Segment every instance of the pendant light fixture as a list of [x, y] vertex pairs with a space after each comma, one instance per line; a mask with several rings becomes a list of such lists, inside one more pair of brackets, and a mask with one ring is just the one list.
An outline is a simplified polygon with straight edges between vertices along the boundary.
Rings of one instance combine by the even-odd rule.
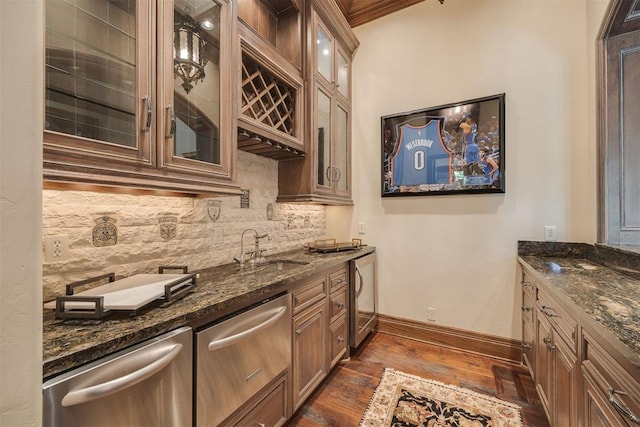
[[207, 62], [204, 50], [206, 45], [206, 42], [201, 34], [195, 21], [190, 16], [186, 16], [180, 21], [175, 23], [174, 28], [174, 76], [182, 78], [182, 86], [187, 94], [188, 94], [196, 83], [204, 80], [205, 74], [204, 68]]

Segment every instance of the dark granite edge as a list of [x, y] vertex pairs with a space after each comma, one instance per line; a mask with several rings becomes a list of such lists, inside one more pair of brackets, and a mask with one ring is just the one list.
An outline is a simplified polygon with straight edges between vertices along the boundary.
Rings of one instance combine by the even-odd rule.
[[614, 349], [628, 363], [633, 366], [636, 370], [640, 370], [640, 356], [632, 351], [627, 345], [615, 336], [615, 334], [591, 316], [568, 296], [549, 282], [544, 275], [531, 265], [527, 261], [524, 257], [537, 255], [519, 255], [518, 260], [526, 271], [533, 275], [537, 282], [543, 284], [545, 290], [551, 294], [562, 307], [572, 313], [572, 317], [575, 317], [579, 325], [586, 329], [592, 334], [606, 342], [609, 347]]
[[556, 242], [542, 241], [522, 241], [518, 240], [518, 256], [550, 256], [572, 258], [587, 258], [588, 250], [591, 246], [591, 245], [584, 243]]
[[[243, 309], [273, 295], [290, 290], [292, 285], [298, 282], [321, 272], [365, 255], [375, 252], [375, 246], [365, 246], [356, 251], [332, 253], [316, 257], [309, 268], [294, 270], [273, 280], [266, 280], [259, 288], [218, 301], [196, 311], [181, 314], [159, 322], [136, 325], [138, 328], [97, 343], [90, 343], [84, 348], [70, 352], [62, 352], [47, 358], [45, 353], [43, 361], [43, 378], [46, 380], [58, 375], [135, 345], [159, 335], [183, 326], [191, 326], [196, 327], [206, 321], [208, 323], [224, 316]], [[305, 257], [314, 255], [306, 255], [299, 250], [295, 250], [283, 253], [275, 254], [271, 258], [290, 258]], [[60, 325], [68, 324], [72, 328], [81, 324], [89, 327], [93, 324], [98, 324], [103, 321], [74, 321], [61, 321]], [[52, 319], [51, 311], [44, 311], [44, 319]], [[219, 267], [212, 267], [198, 271], [202, 273]]]
[[525, 256], [555, 257], [568, 258], [582, 258], [603, 266], [633, 279], [640, 279], [640, 253], [627, 248], [611, 246], [598, 243], [594, 244], [582, 243], [558, 242], [536, 241], [518, 241], [518, 256]]

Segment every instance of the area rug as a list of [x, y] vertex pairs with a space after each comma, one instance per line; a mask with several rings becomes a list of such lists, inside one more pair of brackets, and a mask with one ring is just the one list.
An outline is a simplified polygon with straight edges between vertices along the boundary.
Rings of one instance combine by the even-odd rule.
[[443, 427], [447, 426], [464, 427], [523, 427], [519, 406], [496, 398], [463, 388], [425, 379], [399, 371], [386, 368], [378, 385], [360, 422], [360, 427]]

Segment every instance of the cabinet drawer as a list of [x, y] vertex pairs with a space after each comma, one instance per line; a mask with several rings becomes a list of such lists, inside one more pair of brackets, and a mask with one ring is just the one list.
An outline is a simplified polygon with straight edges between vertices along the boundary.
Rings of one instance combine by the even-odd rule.
[[292, 292], [293, 296], [293, 312], [295, 314], [305, 309], [326, 298], [327, 292], [327, 281], [325, 276], [293, 290]]
[[567, 312], [554, 302], [550, 295], [543, 288], [538, 288], [538, 300], [537, 304], [539, 309], [538, 316], [545, 316], [555, 328], [558, 333], [575, 352], [576, 348], [577, 321], [570, 316]]
[[334, 293], [330, 294], [330, 309], [329, 314], [330, 318], [330, 322], [334, 321], [339, 317], [346, 314], [347, 294], [347, 289], [345, 286], [343, 289]]
[[330, 328], [331, 332], [331, 343], [330, 347], [331, 355], [331, 367], [333, 367], [343, 356], [347, 351], [347, 329], [346, 314], [331, 324]]
[[635, 415], [635, 420], [640, 420], [640, 384], [605, 351], [587, 332], [583, 332], [584, 340], [584, 351], [583, 372], [588, 373], [600, 394], [608, 404], [610, 408], [630, 425], [635, 425], [631, 420]]
[[257, 397], [255, 405], [243, 416], [238, 420], [237, 418], [224, 425], [228, 426], [242, 427], [249, 426], [262, 426], [271, 427], [283, 425], [287, 418], [286, 409], [286, 375], [282, 380], [266, 390]]
[[330, 287], [330, 293], [338, 289], [343, 286], [346, 286], [348, 282], [348, 272], [346, 267], [345, 267], [329, 275]]

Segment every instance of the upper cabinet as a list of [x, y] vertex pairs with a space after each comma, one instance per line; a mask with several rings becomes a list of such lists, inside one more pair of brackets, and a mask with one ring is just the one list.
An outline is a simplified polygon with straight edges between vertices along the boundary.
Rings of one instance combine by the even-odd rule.
[[351, 59], [359, 43], [337, 5], [332, 1], [318, 1], [309, 2], [307, 9], [306, 79], [307, 85], [306, 109], [307, 123], [306, 129], [307, 155], [304, 159], [279, 162], [279, 201], [288, 202], [313, 202], [327, 204], [352, 204], [351, 195]]
[[304, 156], [305, 148], [303, 140], [304, 121], [303, 116], [304, 83], [302, 71], [303, 10], [304, 0], [238, 0], [239, 29], [241, 50], [241, 88], [238, 116], [238, 148], [246, 151], [280, 160]]
[[96, 2], [72, 2], [65, 0], [46, 0], [46, 25], [44, 157], [44, 180], [51, 182], [66, 182], [208, 194], [239, 194], [235, 179], [236, 109], [228, 107], [237, 104], [237, 86], [236, 65], [238, 60], [236, 11], [231, 0], [141, 0], [133, 1], [111, 0]]

